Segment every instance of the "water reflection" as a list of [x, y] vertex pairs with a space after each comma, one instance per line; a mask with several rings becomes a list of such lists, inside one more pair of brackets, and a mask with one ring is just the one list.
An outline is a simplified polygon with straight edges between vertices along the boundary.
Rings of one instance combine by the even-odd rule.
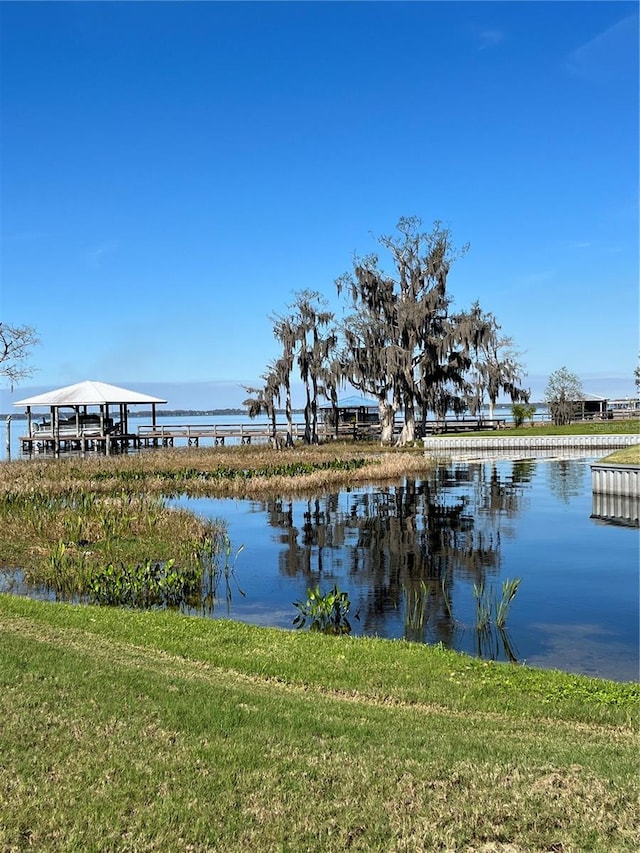
[[[419, 480], [408, 478], [397, 484], [332, 492], [308, 499], [255, 501], [184, 501], [185, 506], [226, 520], [232, 541], [247, 545], [238, 569], [247, 592], [246, 600], [232, 604], [231, 617], [290, 629], [295, 613], [292, 602], [305, 596], [309, 588], [319, 585], [324, 593], [336, 583], [350, 595], [353, 633], [436, 643], [485, 657], [557, 664], [559, 652], [556, 625], [588, 638], [584, 645], [583, 668], [576, 664], [574, 650], [567, 649], [571, 669], [616, 678], [638, 678], [638, 551], [637, 530], [593, 522], [589, 461], [528, 458], [516, 461], [499, 459], [449, 461]], [[483, 583], [499, 595], [503, 580], [522, 577], [523, 581], [503, 634], [494, 626], [478, 635], [473, 585]], [[597, 633], [584, 626], [600, 625]]]
[[592, 492], [592, 518], [599, 523], [621, 525], [638, 528], [640, 524], [640, 498], [636, 496]]
[[[350, 595], [352, 633], [437, 643], [476, 655], [519, 661], [624, 680], [638, 679], [638, 505], [592, 495], [589, 460], [529, 458], [516, 461], [492, 458], [444, 462], [421, 479], [406, 478], [399, 483], [329, 492], [306, 499], [287, 500], [282, 497], [264, 501], [180, 497], [170, 502], [226, 524], [234, 555], [240, 545], [246, 546], [236, 563], [237, 579], [246, 596], [234, 593], [230, 601], [217, 602], [214, 615], [291, 630], [296, 613], [293, 601], [304, 599], [309, 588], [319, 585], [323, 594], [336, 584]], [[506, 632], [499, 632], [494, 624], [478, 633], [473, 587], [483, 585], [499, 594], [503, 580], [522, 577], [522, 584], [508, 617]], [[629, 516], [635, 520], [635, 528], [619, 522]], [[618, 523], [601, 523], [605, 517]]]
[[575, 459], [563, 459], [556, 461], [553, 465], [547, 466], [547, 471], [549, 487], [552, 493], [558, 497], [563, 503], [568, 504], [572, 498], [576, 497], [581, 493], [584, 466], [581, 462]]
[[289, 578], [302, 578], [308, 588], [341, 575], [350, 590], [369, 591], [360, 597], [357, 614], [363, 633], [384, 635], [389, 615], [404, 614], [404, 636], [410, 640], [451, 644], [463, 621], [455, 609], [454, 585], [464, 582], [480, 584], [499, 575], [501, 568], [501, 537], [515, 535], [510, 520], [516, 517], [525, 498], [523, 485], [529, 482], [536, 465], [531, 461], [514, 466], [508, 477], [495, 465], [469, 464], [438, 468], [422, 480], [407, 478], [401, 484], [322, 495], [305, 501], [288, 501], [278, 498], [253, 503], [253, 512], [263, 512], [281, 547], [278, 557], [279, 573]]

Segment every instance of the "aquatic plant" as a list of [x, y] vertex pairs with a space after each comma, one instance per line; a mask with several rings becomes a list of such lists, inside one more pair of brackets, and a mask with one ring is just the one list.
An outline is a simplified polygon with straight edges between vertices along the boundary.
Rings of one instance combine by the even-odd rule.
[[473, 593], [476, 603], [476, 631], [483, 631], [491, 622], [491, 601], [484, 584], [484, 579], [478, 584], [474, 584], [473, 589]]
[[[196, 556], [197, 561], [202, 571], [202, 609], [208, 613], [212, 613], [216, 603], [220, 596], [220, 586], [224, 581], [225, 591], [225, 599], [228, 612], [230, 607], [232, 598], [232, 585], [234, 585], [238, 593], [244, 597], [245, 593], [239, 585], [236, 570], [236, 562], [239, 555], [244, 549], [244, 545], [239, 546], [236, 550], [232, 560], [232, 545], [229, 537], [226, 532], [215, 538], [208, 538], [202, 543]], [[218, 561], [219, 551], [224, 554], [225, 561], [222, 567]]]
[[495, 608], [495, 603], [494, 601], [495, 615], [495, 622], [498, 628], [505, 628], [506, 622], [511, 604], [517, 592], [521, 582], [522, 578], [515, 578], [513, 579], [505, 579], [502, 584], [502, 593], [500, 601]]
[[163, 562], [155, 562], [147, 560], [140, 564], [125, 564], [115, 565], [111, 563], [104, 567], [92, 570], [87, 580], [87, 592], [92, 603], [146, 608], [162, 606], [167, 607], [177, 607], [192, 599], [199, 594], [201, 587], [201, 578], [196, 570], [176, 567], [174, 559]]
[[334, 584], [333, 589], [325, 594], [321, 594], [319, 586], [309, 588], [306, 602], [297, 601], [293, 604], [299, 611], [293, 622], [294, 627], [301, 629], [308, 623], [310, 630], [335, 635], [347, 634], [351, 632], [351, 625], [348, 618], [350, 607], [350, 601], [347, 592], [339, 590], [338, 586]]
[[500, 600], [498, 601], [492, 584], [487, 590], [483, 581], [473, 586], [473, 594], [476, 601], [476, 629], [480, 631], [492, 624], [499, 628], [504, 629], [512, 602], [516, 595], [522, 578], [508, 579], [503, 580]]
[[499, 601], [492, 585], [487, 590], [483, 580], [478, 584], [474, 584], [473, 592], [476, 603], [476, 617], [477, 653], [480, 658], [497, 659], [501, 648], [505, 658], [513, 662], [517, 661], [516, 653], [506, 628], [506, 624], [510, 608], [520, 586], [521, 578], [507, 579], [503, 581]]

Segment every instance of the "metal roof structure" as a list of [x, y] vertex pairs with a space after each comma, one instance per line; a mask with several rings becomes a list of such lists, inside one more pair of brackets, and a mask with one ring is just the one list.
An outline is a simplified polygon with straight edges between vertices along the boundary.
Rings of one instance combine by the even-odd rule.
[[[370, 408], [378, 410], [378, 404], [377, 400], [354, 395], [340, 399], [337, 404], [338, 409]], [[322, 409], [328, 409], [332, 408], [332, 404], [329, 403], [318, 407]]]
[[129, 405], [144, 404], [162, 404], [168, 401], [156, 397], [98, 381], [87, 380], [82, 382], [47, 392], [15, 402], [14, 406], [36, 407], [41, 406], [53, 407], [72, 406], [118, 405], [123, 404]]

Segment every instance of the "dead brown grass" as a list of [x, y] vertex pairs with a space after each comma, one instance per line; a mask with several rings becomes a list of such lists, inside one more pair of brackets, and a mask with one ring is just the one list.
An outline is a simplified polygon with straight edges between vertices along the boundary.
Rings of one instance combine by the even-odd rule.
[[[317, 492], [332, 486], [383, 482], [426, 471], [433, 464], [421, 449], [382, 449], [376, 444], [335, 443], [311, 447], [303, 446], [284, 451], [276, 451], [265, 446], [163, 449], [106, 457], [21, 459], [0, 466], [0, 491], [18, 494], [45, 491], [49, 494], [82, 492], [109, 493], [120, 490], [158, 494], [186, 493], [241, 497], [250, 497], [268, 494], [293, 495]], [[364, 460], [364, 466], [348, 470], [315, 469], [308, 473], [301, 472], [277, 474], [277, 470], [292, 466], [318, 466], [336, 461]], [[222, 476], [212, 479], [204, 477], [221, 469], [244, 473], [244, 477]]]

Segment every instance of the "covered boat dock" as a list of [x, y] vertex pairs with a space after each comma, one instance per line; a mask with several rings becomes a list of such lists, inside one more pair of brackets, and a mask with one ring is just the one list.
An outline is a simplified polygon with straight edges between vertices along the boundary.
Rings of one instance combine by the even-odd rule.
[[[140, 443], [137, 434], [130, 432], [128, 424], [129, 407], [140, 405], [151, 406], [152, 424], [156, 425], [156, 406], [168, 402], [162, 399], [98, 381], [88, 380], [18, 401], [13, 406], [26, 407], [27, 431], [20, 439], [23, 451], [28, 453], [49, 451], [94, 449], [108, 452], [131, 446], [136, 447]], [[35, 415], [33, 409], [48, 408], [48, 415]]]

